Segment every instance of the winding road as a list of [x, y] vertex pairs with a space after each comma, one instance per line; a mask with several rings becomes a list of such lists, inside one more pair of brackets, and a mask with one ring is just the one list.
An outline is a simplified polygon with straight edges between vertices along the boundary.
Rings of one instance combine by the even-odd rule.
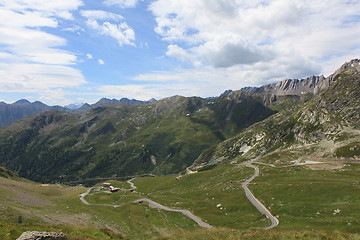
[[131, 191], [136, 189], [136, 185], [135, 187], [134, 183], [131, 182], [137, 178], [133, 178], [127, 181], [130, 185], [131, 189], [129, 190]]
[[87, 192], [81, 195], [80, 199], [83, 203], [87, 205], [100, 206], [106, 206], [115, 208], [123, 206], [124, 204], [119, 205], [103, 204], [93, 204], [86, 201], [85, 198], [91, 191], [92, 190], [97, 188], [95, 187], [91, 187], [89, 188], [88, 188]]
[[212, 228], [214, 227], [205, 222], [199, 217], [196, 216], [189, 211], [184, 209], [179, 209], [167, 207], [155, 202], [151, 200], [146, 198], [142, 198], [134, 201], [132, 202], [140, 203], [144, 202], [148, 202], [149, 206], [159, 209], [167, 211], [178, 212], [182, 213], [183, 214], [193, 220], [200, 226], [206, 228]]
[[242, 185], [243, 188], [247, 197], [252, 204], [257, 208], [259, 212], [267, 216], [271, 221], [271, 225], [265, 228], [268, 229], [275, 227], [279, 224], [279, 220], [271, 214], [271, 212], [258, 200], [248, 188], [247, 185], [254, 179], [258, 176], [260, 172], [258, 167], [254, 165], [253, 166], [251, 162], [249, 162], [245, 164], [247, 165], [245, 166], [253, 168], [255, 169], [255, 171], [254, 175], [247, 179]]
[[[194, 221], [201, 227], [208, 228], [212, 228], [214, 227], [205, 222], [199, 217], [193, 214], [189, 211], [185, 209], [177, 209], [164, 206], [147, 198], [144, 198], [133, 201], [133, 202], [136, 203], [148, 202], [149, 206], [155, 208], [162, 210], [174, 212], [180, 212]], [[90, 187], [85, 193], [81, 195], [80, 199], [83, 203], [87, 205], [102, 206], [108, 206], [116, 208], [119, 207], [123, 206], [124, 204], [120, 205], [102, 204], [93, 204], [86, 201], [85, 198], [91, 191], [92, 190], [97, 188], [95, 187]], [[132, 189], [121, 189], [124, 190], [128, 190], [132, 191], [137, 188], [136, 187], [134, 183], [131, 182], [136, 178], [133, 178], [127, 181], [130, 185]]]
[[283, 166], [276, 166], [272, 164], [268, 164], [254, 161], [247, 162], [245, 166], [250, 167], [255, 169], [254, 175], [249, 178], [242, 184], [242, 188], [243, 188], [247, 197], [252, 204], [257, 208], [259, 212], [267, 216], [271, 221], [271, 225], [270, 225], [265, 229], [269, 229], [278, 226], [279, 222], [279, 220], [271, 214], [271, 213], [254, 195], [249, 189], [247, 186], [250, 182], [254, 180], [257, 176], [259, 176], [260, 171], [258, 167], [252, 164], [254, 163], [273, 167], [278, 168], [288, 167], [302, 165], [301, 162], [302, 158], [298, 158], [294, 163], [294, 164]]
[[[253, 175], [244, 182], [242, 184], [242, 188], [243, 188], [248, 199], [257, 209], [261, 213], [265, 215], [270, 219], [271, 223], [266, 229], [274, 228], [279, 225], [279, 220], [274, 216], [271, 213], [254, 195], [249, 189], [248, 186], [249, 183], [259, 176], [260, 172], [259, 168], [252, 164], [260, 164], [272, 167], [278, 168], [295, 166], [302, 165], [301, 162], [302, 158], [298, 158], [294, 164], [285, 166], [276, 166], [272, 164], [261, 163], [254, 160], [246, 163], [246, 166], [254, 169], [255, 171], [254, 175]], [[189, 211], [185, 209], [179, 209], [167, 207], [162, 205], [147, 198], [142, 198], [132, 202], [137, 203], [147, 202], [150, 207], [156, 208], [162, 210], [174, 212], [180, 212], [194, 221], [200, 226], [206, 228], [214, 228], [211, 225], [203, 221], [200, 217], [196, 216]], [[120, 205], [102, 204], [92, 204], [86, 201], [85, 198], [95, 187], [89, 187], [87, 192], [81, 195], [80, 199], [84, 204], [89, 205], [106, 206], [110, 206], [115, 208], [123, 206], [124, 204]], [[135, 184], [132, 181], [136, 178], [133, 178], [127, 181], [130, 185], [131, 189], [120, 189], [125, 190], [134, 191], [136, 188]]]

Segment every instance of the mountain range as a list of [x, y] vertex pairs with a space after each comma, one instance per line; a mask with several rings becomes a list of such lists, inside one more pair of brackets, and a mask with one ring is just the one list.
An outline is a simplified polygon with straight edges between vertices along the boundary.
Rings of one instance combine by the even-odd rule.
[[[288, 80], [256, 88], [246, 88], [236, 91], [229, 90], [217, 97], [207, 98], [175, 96], [144, 104], [111, 103], [111, 99], [101, 103], [110, 103], [79, 112], [51, 110], [26, 117], [0, 129], [0, 239], [16, 239], [25, 231], [46, 231], [42, 236], [55, 231], [67, 235], [69, 239], [294, 239], [359, 239], [360, 210], [359, 205], [360, 147], [360, 69], [359, 60], [351, 60], [328, 77], [311, 77], [299, 80]], [[112, 192], [103, 187], [108, 185], [117, 190]]]
[[143, 101], [132, 99], [123, 98], [119, 100], [103, 98], [94, 104], [89, 104], [87, 103], [79, 105], [75, 104], [71, 104], [63, 107], [59, 106], [49, 106], [39, 101], [34, 102], [32, 103], [25, 99], [19, 100], [11, 104], [8, 104], [4, 102], [0, 102], [0, 127], [8, 125], [11, 123], [33, 114], [39, 113], [52, 110], [65, 111], [78, 112], [82, 112], [90, 110], [100, 106], [120, 103], [129, 104], [147, 104], [156, 101], [156, 99], [151, 99], [148, 101]]
[[13, 122], [28, 116], [36, 113], [43, 112], [51, 110], [65, 111], [66, 109], [64, 107], [56, 106], [49, 106], [41, 102], [37, 101], [32, 103], [27, 100], [23, 99], [20, 100], [15, 102], [11, 104], [7, 104], [3, 102], [0, 102], [0, 127], [6, 126], [7, 125]]
[[162, 174], [172, 174], [183, 170], [190, 166], [198, 168], [209, 166], [233, 159], [244, 160], [266, 155], [270, 157], [309, 154], [324, 157], [348, 157], [359, 156], [358, 152], [359, 84], [359, 60], [355, 59], [343, 65], [327, 78], [314, 76], [304, 79], [287, 80], [257, 88], [246, 88], [236, 91], [228, 91], [217, 98], [207, 98], [174, 96], [157, 101], [138, 104], [119, 103], [118, 100], [101, 100], [87, 110], [77, 112], [51, 111], [35, 114], [0, 129], [0, 163], [25, 177], [39, 182], [65, 182], [97, 177], [120, 177], [147, 173]]

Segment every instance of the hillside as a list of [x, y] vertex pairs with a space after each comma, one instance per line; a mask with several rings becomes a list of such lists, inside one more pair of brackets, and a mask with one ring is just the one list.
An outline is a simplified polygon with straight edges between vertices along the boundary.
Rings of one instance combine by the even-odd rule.
[[[331, 137], [342, 126], [341, 134], [357, 134], [350, 123], [356, 124], [357, 111], [356, 92], [359, 63], [356, 59], [344, 65], [332, 75], [327, 78], [313, 78], [313, 84], [308, 81], [291, 81], [299, 83], [276, 92], [277, 86], [283, 86], [285, 82], [265, 87], [258, 91], [252, 92], [248, 90], [229, 91], [217, 98], [182, 97], [178, 96], [167, 98], [148, 104], [114, 104], [100, 106], [85, 112], [78, 113], [51, 111], [28, 117], [0, 130], [0, 163], [13, 170], [23, 177], [42, 182], [67, 182], [100, 177], [119, 177], [152, 173], [160, 175], [176, 173], [185, 169], [196, 161], [195, 165], [205, 162], [214, 163], [237, 157], [248, 159], [292, 148], [301, 148], [300, 155], [316, 152], [316, 156], [331, 157], [357, 155], [356, 141], [348, 140], [340, 144]], [[325, 82], [331, 83], [330, 88], [319, 95], [317, 91]], [[344, 114], [343, 106], [347, 106], [348, 112], [343, 122], [338, 114]], [[356, 96], [348, 99], [350, 92]], [[103, 103], [110, 103], [104, 99]]]
[[103, 177], [117, 177], [147, 173], [166, 174], [179, 172], [192, 164], [203, 150], [232, 136], [242, 129], [269, 116], [276, 112], [264, 106], [261, 98], [243, 92], [239, 92], [211, 100], [194, 97], [190, 98], [176, 96], [145, 105], [116, 104], [99, 107], [84, 113], [75, 113], [52, 111], [35, 115], [14, 123], [8, 127], [0, 129], [0, 158], [1, 163], [25, 177], [36, 181], [49, 182], [59, 181], [64, 182], [86, 178]]
[[[17, 177], [0, 177], [0, 239], [9, 240], [17, 239], [23, 231], [61, 231], [71, 239], [83, 240], [88, 239], [212, 239], [346, 239], [359, 239], [359, 209], [358, 180], [360, 176], [360, 164], [348, 163], [328, 171], [310, 169], [307, 165], [284, 168], [261, 167], [264, 174], [250, 187], [256, 195], [280, 220], [279, 226], [273, 229], [265, 230], [270, 221], [253, 207], [247, 199], [241, 185], [244, 180], [253, 174], [253, 170], [242, 164], [224, 164], [209, 170], [193, 174], [179, 176], [148, 177], [135, 179], [130, 182], [109, 181], [114, 187], [121, 188], [117, 193], [111, 193], [105, 189], [101, 190], [102, 183], [87, 189], [82, 186], [71, 187], [64, 185], [39, 184]], [[164, 206], [179, 209], [186, 209], [211, 225], [211, 229], [201, 227], [183, 214], [149, 207], [147, 203], [136, 201], [146, 197]], [[90, 193], [84, 197], [88, 204], [84, 204], [79, 198], [86, 192]], [[322, 163], [326, 166], [331, 166], [331, 163]], [[129, 191], [135, 185], [135, 191]]]
[[225, 160], [241, 159], [268, 158], [269, 160], [288, 159], [295, 159], [302, 156], [307, 156], [327, 158], [360, 158], [360, 127], [359, 123], [360, 117], [360, 72], [359, 61], [352, 61], [341, 68], [342, 71], [336, 71], [332, 76], [332, 83], [329, 88], [321, 93], [310, 101], [306, 103], [278, 113], [244, 130], [234, 137], [204, 152], [197, 160], [194, 166], [198, 166], [210, 164], [216, 164]]

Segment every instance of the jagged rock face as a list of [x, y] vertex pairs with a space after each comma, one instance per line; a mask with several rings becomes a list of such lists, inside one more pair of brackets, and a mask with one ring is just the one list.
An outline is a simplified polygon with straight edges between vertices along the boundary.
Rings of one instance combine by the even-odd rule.
[[281, 96], [284, 95], [297, 95], [299, 96], [306, 93], [311, 93], [315, 94], [315, 95], [328, 88], [333, 80], [335, 78], [342, 72], [347, 69], [351, 67], [360, 71], [360, 59], [354, 59], [349, 62], [344, 63], [342, 66], [331, 75], [326, 78], [323, 75], [319, 76], [313, 76], [303, 79], [289, 79], [276, 83], [266, 85], [259, 87], [246, 87], [241, 90], [250, 93], [257, 93], [273, 95]]
[[17, 240], [67, 240], [67, 238], [65, 234], [61, 232], [48, 232], [30, 231], [26, 231], [28, 232], [24, 232]]
[[310, 92], [314, 92], [314, 90], [319, 88], [320, 84], [322, 86], [321, 89], [327, 85], [322, 82], [326, 82], [326, 78], [323, 76], [313, 76], [303, 79], [288, 79], [277, 83], [265, 85], [261, 87], [257, 88], [253, 87], [248, 87], [241, 89], [244, 91], [250, 93], [257, 93], [277, 95], [279, 96], [286, 95], [301, 95]]

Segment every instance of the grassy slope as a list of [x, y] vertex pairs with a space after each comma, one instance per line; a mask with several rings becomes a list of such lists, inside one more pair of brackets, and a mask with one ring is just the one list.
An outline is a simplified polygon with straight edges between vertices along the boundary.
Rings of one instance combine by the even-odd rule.
[[[250, 187], [256, 196], [264, 202], [266, 206], [270, 206], [273, 213], [280, 216], [280, 228], [295, 229], [300, 229], [335, 230], [343, 232], [347, 232], [360, 233], [360, 223], [359, 219], [360, 207], [360, 189], [359, 185], [360, 173], [360, 164], [346, 164], [344, 168], [329, 170], [312, 170], [306, 167], [273, 168], [266, 166], [261, 167], [262, 176], [256, 179], [254, 184]], [[341, 213], [333, 214], [335, 209], [340, 209]]]
[[23, 176], [36, 181], [47, 182], [64, 182], [92, 177], [111, 176], [123, 176], [146, 173], [166, 174], [181, 171], [191, 164], [203, 150], [212, 146], [235, 134], [241, 129], [274, 113], [263, 105], [259, 97], [253, 97], [243, 93], [234, 93], [233, 95], [211, 100], [193, 97], [189, 98], [177, 96], [161, 100], [155, 103], [147, 105], [129, 105], [119, 104], [100, 107], [83, 114], [73, 114], [61, 112], [48, 112], [29, 117], [0, 130], [0, 161]]
[[[277, 228], [267, 231], [261, 229], [270, 223], [247, 200], [241, 186], [243, 180], [253, 174], [253, 170], [242, 165], [225, 165], [194, 174], [184, 176], [178, 181], [174, 176], [140, 178], [133, 181], [137, 187], [136, 192], [123, 191], [113, 194], [92, 191], [85, 199], [92, 204], [124, 204], [118, 208], [102, 206], [87, 206], [80, 202], [79, 197], [86, 189], [82, 187], [69, 187], [61, 185], [51, 185], [45, 186], [18, 178], [1, 178], [0, 193], [0, 239], [14, 239], [26, 230], [64, 231], [71, 239], [119, 239], [123, 237], [133, 239], [254, 239], [295, 239], [331, 239], [331, 236], [346, 239], [359, 239], [359, 225], [360, 213], [358, 209], [360, 198], [354, 193], [358, 192], [358, 179], [360, 179], [360, 164], [350, 164], [342, 170], [322, 171], [309, 170], [305, 167], [277, 168], [261, 167], [261, 174], [250, 187], [257, 197], [267, 205], [275, 215], [279, 215], [280, 224]], [[187, 209], [217, 228], [213, 230], [202, 229], [184, 215], [150, 208], [145, 204], [132, 203], [133, 200], [144, 197], [149, 198], [166, 206]], [[112, 181], [115, 187], [130, 188], [129, 183]], [[334, 209], [340, 209], [341, 213], [333, 216]], [[18, 216], [23, 216], [23, 224], [18, 223]], [[220, 203], [223, 209], [216, 207]]]

